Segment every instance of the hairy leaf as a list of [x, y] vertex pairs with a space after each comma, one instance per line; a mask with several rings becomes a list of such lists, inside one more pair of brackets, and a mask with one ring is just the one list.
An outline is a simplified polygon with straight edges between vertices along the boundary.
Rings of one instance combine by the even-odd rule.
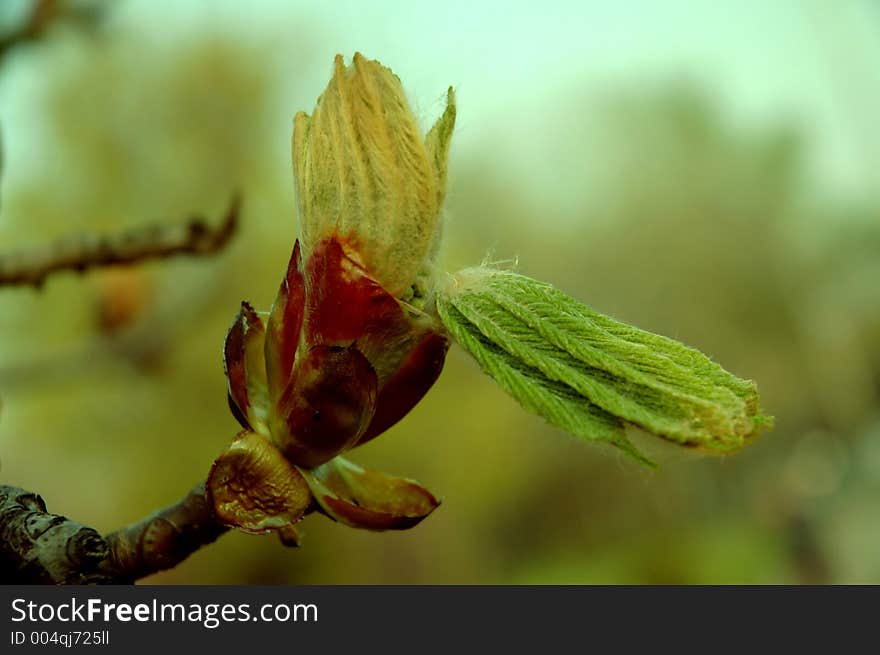
[[609, 441], [645, 462], [623, 436], [623, 420], [676, 443], [717, 452], [730, 452], [743, 446], [773, 419], [760, 415], [755, 383], [733, 376], [699, 352], [673, 340], [629, 326], [590, 309], [550, 285], [507, 271], [478, 268], [463, 270], [437, 298], [438, 312], [452, 335], [502, 387], [529, 410], [579, 437]]

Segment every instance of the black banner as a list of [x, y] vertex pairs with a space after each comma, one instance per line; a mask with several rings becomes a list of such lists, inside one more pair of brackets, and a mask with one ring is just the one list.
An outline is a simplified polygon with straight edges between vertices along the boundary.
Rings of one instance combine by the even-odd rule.
[[248, 649], [276, 649], [286, 652], [334, 653], [349, 648], [386, 653], [445, 649], [471, 653], [478, 644], [490, 644], [490, 652], [567, 645], [588, 651], [601, 645], [634, 646], [681, 645], [704, 634], [726, 642], [751, 635], [784, 634], [794, 641], [837, 626], [850, 638], [857, 629], [869, 626], [878, 595], [876, 588], [498, 587], [27, 587], [0, 587], [2, 626], [0, 653], [53, 649], [84, 649], [114, 652], [154, 652], [158, 649], [248, 653]]

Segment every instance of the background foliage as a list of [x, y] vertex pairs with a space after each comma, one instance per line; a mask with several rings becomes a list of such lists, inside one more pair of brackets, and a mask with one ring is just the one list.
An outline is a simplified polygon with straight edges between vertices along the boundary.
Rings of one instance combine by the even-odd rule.
[[[313, 516], [305, 524], [305, 547], [288, 551], [273, 538], [231, 534], [151, 583], [675, 583], [880, 582], [880, 198], [877, 184], [880, 144], [872, 119], [880, 110], [880, 12], [872, 2], [739, 4], [633, 3], [615, 10], [582, 3], [493, 11], [471, 3], [418, 4], [178, 3], [115, 2], [95, 28], [58, 24], [40, 41], [18, 47], [0, 62], [0, 115], [4, 152], [0, 246], [4, 252], [76, 231], [107, 231], [195, 212], [219, 217], [236, 188], [245, 198], [242, 232], [216, 259], [177, 259], [124, 270], [54, 277], [43, 290], [5, 289], [0, 295], [0, 478], [42, 493], [51, 509], [103, 530], [114, 529], [182, 496], [237, 431], [227, 407], [219, 348], [241, 299], [269, 307], [296, 234], [289, 148], [292, 115], [310, 109], [330, 74], [333, 54], [360, 51], [395, 68], [426, 127], [440, 110], [449, 83], [457, 89], [460, 119], [451, 154], [444, 263], [450, 271], [482, 260], [519, 258], [519, 271], [550, 282], [598, 310], [699, 348], [739, 376], [755, 379], [777, 427], [740, 454], [725, 458], [687, 454], [634, 432], [629, 436], [662, 467], [648, 472], [607, 448], [585, 446], [521, 410], [460, 351], [453, 351], [437, 386], [405, 421], [352, 455], [360, 463], [419, 479], [443, 496], [442, 508], [411, 532], [378, 535], [354, 531]], [[20, 19], [22, 3], [9, 2], [1, 12], [7, 26]]]

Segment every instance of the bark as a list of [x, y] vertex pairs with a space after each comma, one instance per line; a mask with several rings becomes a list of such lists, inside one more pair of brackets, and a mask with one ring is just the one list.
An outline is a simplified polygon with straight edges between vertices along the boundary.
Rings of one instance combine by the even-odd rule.
[[235, 196], [221, 222], [214, 227], [201, 217], [194, 217], [182, 224], [158, 224], [139, 229], [106, 236], [85, 235], [69, 238], [32, 250], [0, 256], [0, 286], [19, 285], [41, 286], [49, 275], [62, 271], [82, 272], [95, 267], [118, 265], [129, 265], [149, 259], [164, 258], [181, 254], [206, 255], [215, 253], [226, 245], [237, 229], [240, 204], [240, 198]]
[[130, 526], [103, 537], [93, 529], [66, 518], [47, 512], [44, 501], [37, 495], [16, 487], [0, 486], [0, 584], [128, 584], [153, 573], [176, 566], [199, 548], [214, 541], [229, 528], [218, 522], [206, 497], [204, 483], [200, 483], [178, 502]]

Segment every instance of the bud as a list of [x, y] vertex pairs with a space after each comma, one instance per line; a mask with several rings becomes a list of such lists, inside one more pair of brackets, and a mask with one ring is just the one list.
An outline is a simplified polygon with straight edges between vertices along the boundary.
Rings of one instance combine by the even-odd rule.
[[357, 54], [350, 68], [337, 55], [333, 76], [311, 116], [301, 113], [296, 116], [293, 141], [293, 161], [301, 234], [267, 323], [266, 363], [269, 404], [268, 429], [273, 440], [296, 464], [311, 468], [356, 445], [381, 433], [405, 415], [432, 385], [441, 371], [448, 343], [432, 304], [430, 279], [439, 239], [439, 211], [445, 193], [447, 156], [455, 115], [454, 97], [450, 89], [446, 111], [423, 140], [396, 76], [388, 69]]
[[[318, 466], [338, 454], [380, 434], [407, 414], [435, 382], [444, 363], [448, 342], [438, 318], [428, 311], [416, 309], [389, 294], [358, 261], [357, 252], [335, 235], [318, 243], [305, 264], [300, 263], [298, 245], [270, 314], [265, 333], [266, 409], [267, 434], [295, 464], [309, 468]], [[250, 410], [258, 420], [263, 412]]]
[[[281, 509], [269, 518], [239, 509], [237, 479], [261, 479], [260, 494], [271, 494], [271, 488], [299, 489], [305, 480], [319, 509], [338, 521], [370, 529], [399, 529], [413, 525], [438, 506], [433, 494], [411, 481], [365, 470], [338, 458], [339, 454], [381, 434], [408, 413], [435, 382], [442, 369], [449, 344], [431, 295], [433, 264], [439, 242], [439, 215], [446, 184], [446, 161], [455, 115], [454, 97], [450, 88], [446, 112], [422, 140], [397, 77], [388, 69], [357, 54], [350, 68], [337, 55], [334, 75], [311, 116], [301, 113], [294, 118], [293, 161], [301, 231], [271, 311], [261, 314], [245, 303], [228, 334], [224, 353], [231, 409], [244, 428], [263, 439], [239, 438], [215, 466], [213, 497], [224, 501], [216, 510], [242, 529], [288, 529], [305, 512], [301, 497], [291, 504], [260, 497], [258, 504]], [[277, 461], [280, 457], [295, 466], [289, 470]], [[276, 476], [292, 478], [282, 485]]]

